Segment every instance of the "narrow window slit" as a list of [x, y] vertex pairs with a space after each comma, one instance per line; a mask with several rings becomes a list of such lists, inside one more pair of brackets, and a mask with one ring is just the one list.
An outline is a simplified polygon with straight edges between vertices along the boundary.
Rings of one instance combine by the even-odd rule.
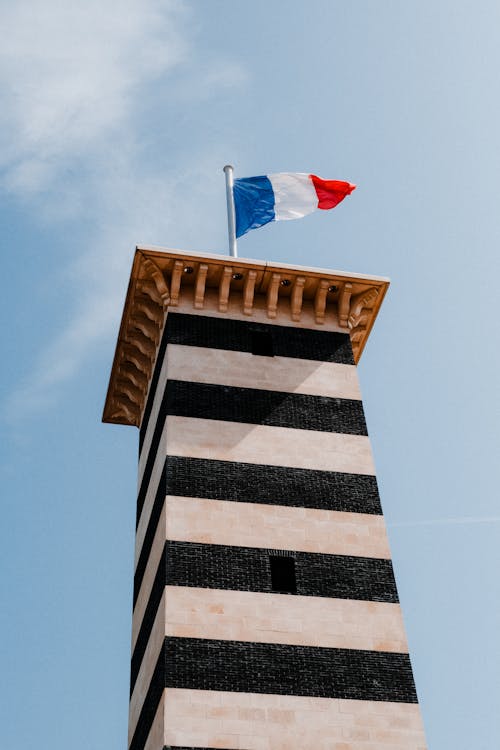
[[254, 331], [250, 331], [251, 341], [251, 351], [253, 355], [270, 356], [274, 356], [274, 352], [273, 341], [271, 333], [264, 331], [252, 330]]
[[271, 585], [272, 591], [282, 593], [297, 593], [295, 563], [295, 558], [287, 556], [279, 556], [271, 555], [269, 559], [271, 572]]

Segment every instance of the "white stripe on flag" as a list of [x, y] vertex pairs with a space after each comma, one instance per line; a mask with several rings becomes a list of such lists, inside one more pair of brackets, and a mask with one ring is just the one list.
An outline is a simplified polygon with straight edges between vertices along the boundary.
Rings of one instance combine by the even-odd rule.
[[272, 186], [275, 198], [275, 221], [300, 218], [312, 212], [318, 208], [318, 198], [313, 184], [308, 174], [302, 173], [279, 173], [268, 175]]

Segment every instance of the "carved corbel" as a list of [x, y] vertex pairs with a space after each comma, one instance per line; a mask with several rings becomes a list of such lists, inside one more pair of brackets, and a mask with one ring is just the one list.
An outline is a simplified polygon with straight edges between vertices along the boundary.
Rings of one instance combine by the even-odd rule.
[[160, 335], [159, 327], [156, 323], [151, 321], [147, 316], [140, 314], [142, 315], [134, 315], [131, 319], [131, 330], [135, 329], [143, 333], [147, 337], [154, 341], [157, 345]]
[[292, 321], [300, 321], [303, 299], [303, 292], [306, 279], [304, 276], [297, 276], [295, 279], [290, 298], [291, 314]]
[[142, 390], [137, 387], [129, 380], [121, 379], [117, 381], [117, 387], [120, 393], [124, 394], [134, 403], [140, 408], [140, 405], [142, 401], [143, 394]]
[[349, 315], [348, 320], [348, 324], [351, 328], [355, 328], [358, 324], [362, 312], [364, 308], [371, 308], [373, 305], [378, 295], [379, 291], [377, 287], [372, 287], [360, 293], [351, 298]]
[[315, 320], [317, 324], [324, 324], [325, 318], [326, 305], [329, 283], [330, 283], [328, 279], [320, 279], [317, 289], [314, 302], [314, 306]]
[[367, 325], [363, 324], [358, 324], [355, 328], [351, 329], [350, 334], [351, 342], [356, 343], [360, 342], [367, 330]]
[[366, 324], [363, 323], [358, 325], [350, 330], [350, 337], [353, 354], [355, 361], [357, 361], [363, 341], [367, 333], [368, 327]]
[[124, 413], [129, 421], [136, 425], [140, 422], [140, 408], [135, 402], [130, 399], [128, 395], [120, 390], [116, 393], [117, 410]]
[[369, 321], [370, 317], [370, 313], [371, 311], [364, 308], [361, 314], [357, 320], [357, 324], [355, 328], [357, 329], [361, 327], [362, 326], [366, 326], [366, 325]]
[[146, 337], [141, 331], [137, 330], [129, 333], [129, 340], [132, 345], [139, 349], [140, 352], [148, 358], [153, 359], [156, 352], [156, 348], [155, 344], [151, 339]]
[[173, 306], [177, 306], [179, 301], [180, 288], [181, 284], [181, 279], [184, 267], [184, 262], [185, 261], [181, 260], [174, 261], [171, 277], [170, 304]]
[[123, 377], [130, 380], [133, 384], [141, 390], [143, 394], [146, 392], [148, 384], [148, 379], [146, 374], [138, 368], [133, 362], [123, 361], [119, 368], [119, 374]]
[[348, 327], [348, 320], [350, 303], [352, 292], [352, 283], [348, 282], [345, 282], [340, 290], [338, 302], [338, 311], [339, 325], [343, 327]]
[[228, 304], [231, 280], [233, 271], [232, 267], [226, 266], [223, 269], [219, 285], [219, 299], [218, 308], [220, 312], [226, 312], [228, 308]]
[[129, 412], [127, 414], [127, 410], [118, 404], [113, 401], [110, 412], [108, 416], [110, 421], [120, 424], [131, 425], [136, 426], [136, 417]]
[[253, 305], [257, 272], [257, 271], [252, 269], [247, 272], [244, 283], [243, 290], [243, 313], [249, 316], [253, 314]]
[[200, 263], [197, 274], [196, 279], [195, 291], [194, 296], [194, 309], [202, 309], [204, 305], [205, 289], [206, 281], [208, 270], [208, 264], [204, 264]]
[[162, 301], [164, 307], [166, 308], [170, 302], [170, 296], [169, 289], [163, 274], [156, 264], [150, 259], [148, 258], [144, 260], [143, 265], [148, 274], [153, 280], [156, 286], [157, 291]]
[[140, 280], [137, 284], [137, 289], [140, 294], [145, 296], [155, 304], [163, 308], [163, 301], [159, 293], [155, 283], [151, 280]]
[[146, 316], [149, 320], [159, 326], [163, 325], [164, 312], [163, 307], [156, 303], [151, 303], [150, 298], [142, 297], [136, 297], [134, 301], [134, 307], [139, 312]]
[[281, 278], [281, 274], [277, 273], [272, 273], [270, 282], [268, 287], [267, 294], [267, 316], [272, 319], [277, 317], [278, 298], [280, 282]]
[[151, 363], [150, 359], [141, 352], [134, 343], [130, 342], [125, 344], [124, 345], [124, 361], [129, 361], [145, 374], [148, 379]]

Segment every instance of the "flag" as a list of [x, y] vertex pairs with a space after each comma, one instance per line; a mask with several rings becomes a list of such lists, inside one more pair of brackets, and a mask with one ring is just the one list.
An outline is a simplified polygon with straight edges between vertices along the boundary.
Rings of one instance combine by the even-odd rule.
[[354, 184], [336, 180], [324, 180], [316, 175], [301, 173], [279, 173], [269, 175], [235, 179], [233, 190], [236, 219], [236, 237], [240, 237], [252, 229], [258, 228], [272, 221], [286, 220], [300, 218], [318, 209], [332, 209], [356, 188]]

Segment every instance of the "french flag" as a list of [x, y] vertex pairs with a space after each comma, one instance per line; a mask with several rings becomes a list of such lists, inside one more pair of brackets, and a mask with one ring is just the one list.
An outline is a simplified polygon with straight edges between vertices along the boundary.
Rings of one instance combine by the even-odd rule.
[[347, 182], [335, 180], [325, 180], [313, 174], [297, 173], [279, 173], [269, 175], [235, 179], [233, 189], [236, 219], [236, 237], [240, 237], [249, 231], [260, 227], [270, 222], [300, 218], [318, 209], [328, 210], [334, 207], [355, 189], [355, 185]]

